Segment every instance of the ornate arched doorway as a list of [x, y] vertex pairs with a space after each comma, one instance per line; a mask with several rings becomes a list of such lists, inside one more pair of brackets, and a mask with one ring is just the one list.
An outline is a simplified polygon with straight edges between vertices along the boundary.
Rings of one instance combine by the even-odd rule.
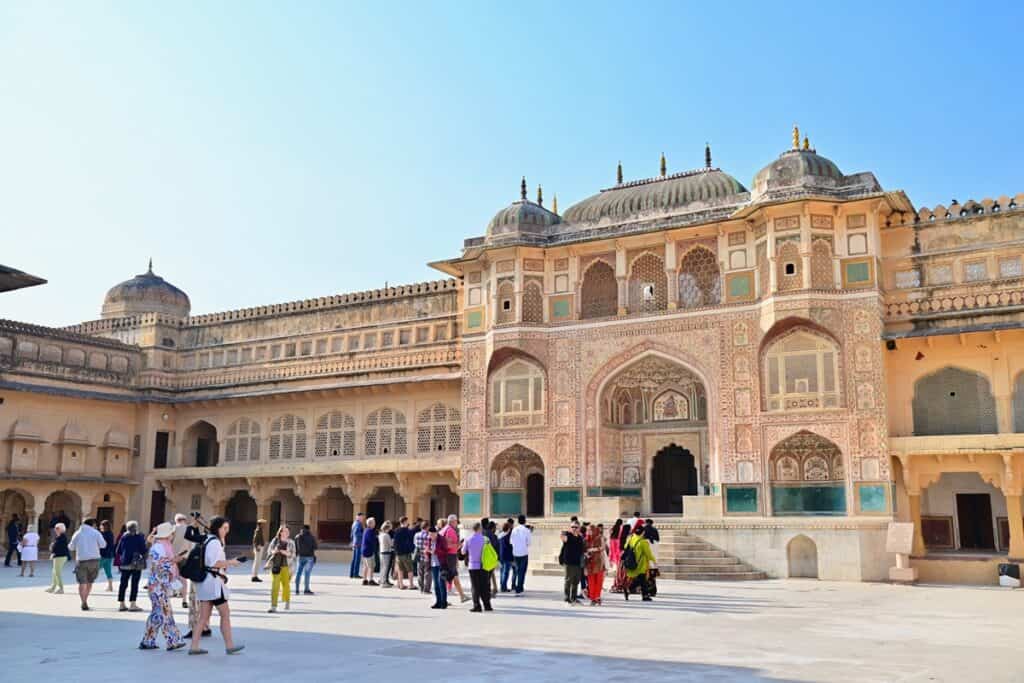
[[843, 456], [837, 445], [824, 437], [806, 430], [801, 430], [781, 441], [772, 448], [769, 458], [768, 468], [771, 485], [772, 515], [845, 515], [847, 510], [845, 490], [845, 466]]
[[698, 491], [697, 473], [693, 455], [690, 451], [673, 443], [659, 451], [653, 459], [651, 471], [651, 495], [652, 511], [657, 514], [683, 514], [683, 495], [697, 495]]
[[545, 511], [545, 470], [543, 461], [537, 453], [521, 445], [514, 445], [497, 455], [492, 462], [490, 472], [491, 504], [491, 516], [497, 516], [525, 514], [536, 517], [543, 516]]

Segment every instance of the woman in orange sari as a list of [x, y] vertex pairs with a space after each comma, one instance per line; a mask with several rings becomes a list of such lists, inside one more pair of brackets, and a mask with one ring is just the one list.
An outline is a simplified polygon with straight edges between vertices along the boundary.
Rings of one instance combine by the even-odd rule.
[[605, 571], [605, 550], [603, 537], [596, 525], [589, 525], [585, 544], [585, 563], [584, 570], [587, 577], [587, 588], [591, 606], [600, 605]]

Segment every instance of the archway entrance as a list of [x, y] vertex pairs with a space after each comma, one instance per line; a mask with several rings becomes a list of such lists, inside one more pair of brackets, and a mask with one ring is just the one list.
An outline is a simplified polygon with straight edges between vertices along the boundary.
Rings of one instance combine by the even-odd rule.
[[818, 578], [818, 561], [816, 544], [808, 537], [802, 534], [793, 538], [787, 546], [787, 555], [788, 573], [790, 578]]
[[354, 518], [352, 502], [342, 489], [335, 487], [328, 487], [315, 504], [318, 508], [316, 513], [318, 538], [321, 543], [347, 543], [351, 541], [350, 529]]
[[503, 451], [493, 459], [490, 472], [491, 496], [491, 516], [496, 517], [523, 514], [534, 516], [543, 516], [545, 509], [545, 473], [543, 461], [537, 453], [520, 445], [515, 445]]
[[658, 452], [654, 458], [651, 475], [652, 511], [657, 514], [683, 514], [682, 495], [697, 495], [697, 473], [693, 455], [687, 449], [671, 444]]
[[40, 516], [38, 526], [38, 532], [41, 536], [40, 547], [46, 547], [52, 539], [52, 529], [58, 521], [66, 525], [69, 539], [81, 522], [82, 500], [76, 493], [66, 490], [52, 492], [46, 499], [43, 510]]
[[[229, 545], [250, 545], [256, 528], [257, 518], [257, 506], [255, 501], [246, 491], [236, 491], [226, 505], [225, 514], [230, 523], [230, 529], [226, 540]], [[276, 532], [275, 528], [270, 534]]]
[[219, 459], [219, 444], [217, 438], [217, 430], [213, 425], [205, 421], [199, 421], [194, 424], [186, 431], [185, 442], [184, 466], [201, 467], [208, 467], [217, 466]]

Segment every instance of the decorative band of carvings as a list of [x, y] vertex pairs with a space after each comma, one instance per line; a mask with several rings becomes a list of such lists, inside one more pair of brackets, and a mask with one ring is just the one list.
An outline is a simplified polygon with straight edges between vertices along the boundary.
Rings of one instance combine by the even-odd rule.
[[1019, 305], [1024, 303], [1024, 290], [1007, 291], [973, 294], [942, 295], [920, 300], [888, 303], [885, 307], [885, 315], [887, 319], [901, 318], [940, 313], [954, 313], [959, 311], [985, 309]]

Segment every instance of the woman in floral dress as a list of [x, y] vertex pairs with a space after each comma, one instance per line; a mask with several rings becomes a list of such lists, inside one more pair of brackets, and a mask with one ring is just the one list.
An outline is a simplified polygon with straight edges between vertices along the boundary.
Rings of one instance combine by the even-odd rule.
[[148, 554], [148, 565], [149, 573], [147, 587], [151, 601], [151, 612], [147, 620], [144, 636], [138, 649], [150, 650], [159, 648], [156, 641], [158, 631], [162, 632], [169, 651], [183, 647], [186, 643], [175, 623], [171, 603], [171, 597], [180, 585], [177, 566], [171, 540], [174, 533], [174, 525], [164, 522], [159, 525], [153, 533], [153, 542]]

